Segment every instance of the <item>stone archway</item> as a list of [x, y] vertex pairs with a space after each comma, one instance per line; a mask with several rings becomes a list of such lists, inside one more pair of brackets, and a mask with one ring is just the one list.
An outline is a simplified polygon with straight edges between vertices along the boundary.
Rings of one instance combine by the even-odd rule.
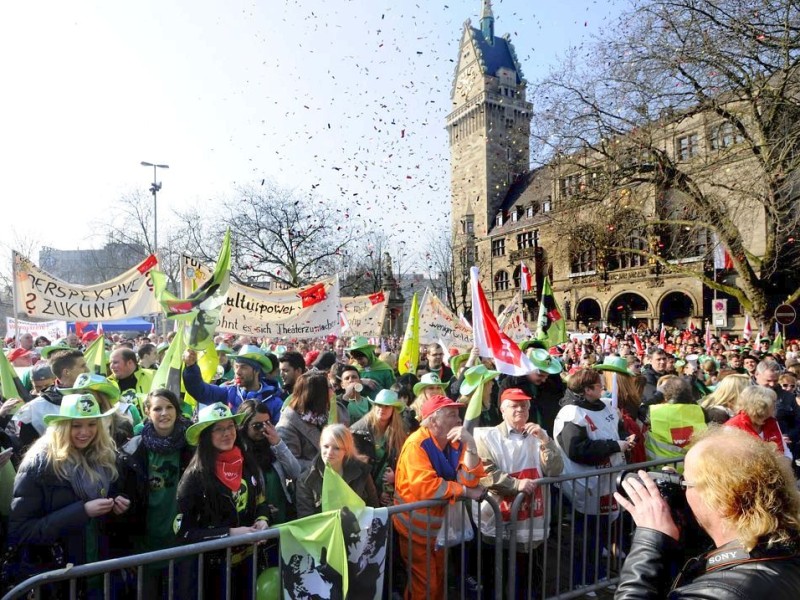
[[576, 308], [575, 320], [579, 325], [583, 324], [588, 328], [599, 326], [602, 320], [602, 311], [600, 303], [596, 300], [592, 298], [583, 298], [578, 304]]
[[695, 306], [692, 298], [687, 294], [681, 291], [674, 291], [664, 295], [661, 300], [659, 306], [659, 320], [667, 326], [676, 327], [683, 329], [687, 328], [690, 319], [694, 313]]
[[632, 327], [636, 328], [641, 324], [648, 325], [647, 313], [649, 312], [650, 308], [646, 299], [637, 293], [631, 292], [626, 292], [615, 297], [609, 304], [608, 309], [607, 320], [609, 325], [622, 328], [626, 330]]

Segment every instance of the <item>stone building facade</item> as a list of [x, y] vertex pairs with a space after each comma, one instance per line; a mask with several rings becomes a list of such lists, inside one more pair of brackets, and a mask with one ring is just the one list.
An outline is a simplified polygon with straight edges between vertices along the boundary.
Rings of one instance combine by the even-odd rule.
[[[684, 271], [697, 269], [735, 286], [734, 272], [713, 270], [713, 240], [702, 237], [687, 239], [674, 261], [685, 273], [665, 272], [662, 266], [634, 253], [600, 258], [565, 235], [574, 220], [595, 210], [590, 202], [578, 207], [574, 201], [591, 182], [591, 156], [571, 156], [532, 170], [529, 163], [531, 106], [526, 100], [526, 82], [509, 37], [495, 37], [491, 2], [484, 0], [479, 29], [464, 23], [452, 92], [452, 110], [446, 121], [451, 152], [452, 224], [456, 278], [461, 280], [459, 305], [468, 315], [470, 302], [468, 286], [469, 267], [474, 264], [480, 267], [482, 284], [496, 315], [520, 292], [520, 269], [523, 261], [533, 275], [533, 289], [522, 297], [528, 322], [536, 322], [542, 280], [548, 276], [571, 331], [606, 325], [659, 327], [661, 323], [684, 327], [691, 322], [698, 327], [711, 318], [716, 299], [727, 302], [725, 317], [714, 318], [718, 330], [741, 330], [744, 319], [736, 299], [710, 290], [698, 278], [687, 276]], [[712, 153], [728, 152], [733, 177], [744, 159], [735, 154], [735, 133], [723, 131], [712, 115], [701, 115], [686, 119], [668, 119], [654, 126], [655, 143], [679, 158], [700, 163]], [[756, 254], [763, 250], [763, 218], [756, 207], [737, 207], [734, 218], [745, 234], [748, 249]], [[635, 196], [654, 211], [669, 203], [668, 191], [645, 187], [616, 191], [612, 202], [625, 203]], [[661, 241], [645, 233], [628, 247], [646, 250]]]

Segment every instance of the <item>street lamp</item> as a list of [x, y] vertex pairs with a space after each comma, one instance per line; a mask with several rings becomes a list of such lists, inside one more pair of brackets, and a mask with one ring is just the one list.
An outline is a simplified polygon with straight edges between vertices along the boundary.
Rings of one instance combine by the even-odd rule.
[[153, 242], [154, 248], [153, 247], [154, 254], [157, 250], [157, 192], [160, 191], [162, 184], [157, 181], [157, 169], [167, 169], [170, 167], [165, 164], [155, 164], [141, 160], [141, 166], [153, 167], [154, 175], [152, 184], [149, 190], [152, 193], [154, 202], [154, 240]]

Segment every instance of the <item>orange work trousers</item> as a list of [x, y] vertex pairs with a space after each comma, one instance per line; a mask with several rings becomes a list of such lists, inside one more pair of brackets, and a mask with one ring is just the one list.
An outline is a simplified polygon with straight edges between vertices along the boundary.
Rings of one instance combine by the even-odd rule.
[[409, 538], [399, 531], [397, 531], [400, 548], [400, 553], [402, 560], [410, 574], [410, 580], [407, 584], [404, 596], [405, 600], [443, 600], [445, 587], [444, 576], [444, 550], [435, 550], [435, 536], [427, 539], [412, 537], [411, 546], [411, 558], [409, 567]]

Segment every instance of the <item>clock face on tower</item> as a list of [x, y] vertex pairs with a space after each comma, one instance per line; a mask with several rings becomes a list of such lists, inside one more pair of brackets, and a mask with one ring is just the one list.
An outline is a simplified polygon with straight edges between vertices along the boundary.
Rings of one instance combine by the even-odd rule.
[[464, 98], [467, 98], [471, 93], [476, 82], [476, 74], [477, 72], [474, 65], [467, 68], [462, 79], [457, 86], [458, 93]]

